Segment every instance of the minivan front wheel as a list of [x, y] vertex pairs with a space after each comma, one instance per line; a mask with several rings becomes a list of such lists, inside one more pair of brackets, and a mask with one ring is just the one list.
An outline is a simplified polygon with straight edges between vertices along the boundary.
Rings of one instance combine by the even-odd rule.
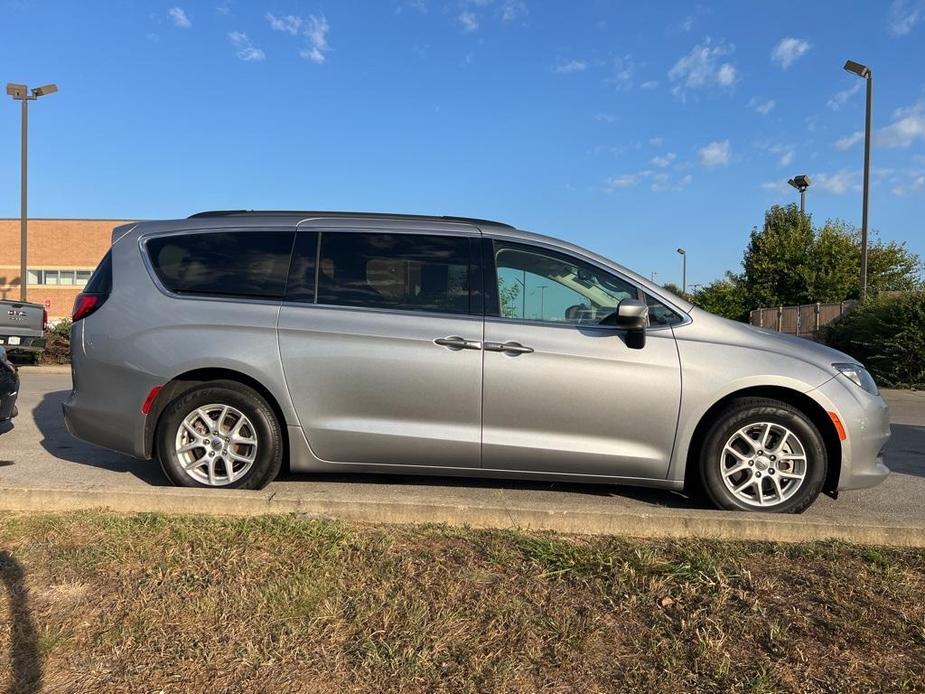
[[784, 402], [765, 398], [742, 398], [731, 403], [717, 418], [706, 437], [701, 457], [701, 472], [704, 489], [717, 507], [727, 509], [791, 513], [800, 513], [810, 506], [819, 494], [825, 481], [826, 457], [824, 442], [816, 426], [799, 410]]
[[260, 489], [275, 478], [281, 467], [283, 446], [279, 423], [266, 401], [252, 389], [233, 381], [217, 381], [196, 387], [184, 393], [167, 406], [159, 422], [157, 433], [157, 456], [166, 475], [177, 486]]

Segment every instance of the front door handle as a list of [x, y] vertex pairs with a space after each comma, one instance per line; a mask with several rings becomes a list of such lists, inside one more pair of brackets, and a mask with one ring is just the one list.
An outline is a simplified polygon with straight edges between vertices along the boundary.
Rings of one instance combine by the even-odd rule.
[[438, 345], [447, 347], [452, 350], [471, 349], [477, 350], [482, 348], [481, 343], [477, 341], [471, 341], [459, 336], [449, 336], [446, 337], [434, 339], [433, 342]]
[[509, 341], [504, 343], [490, 342], [484, 343], [484, 349], [488, 351], [502, 352], [511, 355], [531, 353], [535, 351], [531, 348], [523, 345], [515, 341]]

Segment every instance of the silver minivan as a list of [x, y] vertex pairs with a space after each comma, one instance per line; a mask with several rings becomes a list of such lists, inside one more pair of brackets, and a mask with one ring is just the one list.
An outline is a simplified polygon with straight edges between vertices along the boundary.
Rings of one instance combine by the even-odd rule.
[[199, 213], [185, 220], [147, 222], [115, 228], [110, 250], [75, 303], [72, 334], [73, 391], [63, 407], [69, 430], [80, 439], [146, 459], [157, 459], [173, 484], [192, 487], [261, 489], [287, 464], [295, 472], [385, 472], [611, 483], [703, 491], [721, 509], [802, 512], [823, 492], [874, 486], [889, 474], [880, 453], [889, 436], [889, 412], [868, 372], [852, 358], [816, 343], [741, 324], [711, 315], [606, 258], [559, 240], [479, 219], [355, 213], [234, 211]]

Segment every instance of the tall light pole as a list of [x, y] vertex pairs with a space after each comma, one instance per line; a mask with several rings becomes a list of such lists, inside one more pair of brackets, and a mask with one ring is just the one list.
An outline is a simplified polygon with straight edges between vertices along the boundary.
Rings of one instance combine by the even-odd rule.
[[677, 253], [681, 255], [683, 260], [682, 263], [683, 270], [682, 281], [682, 293], [687, 294], [687, 254], [685, 248], [678, 248]]
[[861, 240], [860, 283], [859, 297], [861, 302], [865, 302], [867, 295], [867, 281], [868, 237], [869, 232], [868, 221], [871, 142], [872, 114], [872, 88], [873, 83], [871, 70], [866, 66], [848, 59], [843, 68], [866, 80], [866, 109], [863, 199]]
[[788, 180], [788, 184], [797, 189], [800, 193], [800, 210], [802, 215], [805, 215], [805, 194], [811, 182], [809, 175], [798, 175]]
[[56, 84], [50, 84], [29, 90], [27, 86], [22, 84], [8, 83], [5, 91], [15, 100], [21, 101], [21, 238], [20, 297], [23, 302], [27, 301], [27, 168], [28, 154], [27, 148], [28, 136], [28, 102], [43, 96], [54, 93], [58, 90]]

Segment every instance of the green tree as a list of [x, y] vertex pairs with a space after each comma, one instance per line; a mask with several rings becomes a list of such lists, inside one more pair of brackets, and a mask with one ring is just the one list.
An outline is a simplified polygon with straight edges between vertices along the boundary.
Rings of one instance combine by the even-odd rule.
[[663, 288], [679, 297], [689, 301], [693, 302], [693, 295], [687, 292], [684, 292], [681, 287], [671, 281], [662, 285]]
[[753, 229], [743, 259], [744, 272], [743, 281], [748, 298], [753, 308], [786, 304], [810, 303], [811, 299], [808, 284], [808, 277], [811, 273], [812, 255], [814, 236], [810, 215], [804, 215], [794, 203], [783, 207], [775, 205], [766, 212], [763, 227]]
[[[766, 212], [763, 228], [753, 228], [743, 261], [744, 272], [741, 281], [745, 289], [748, 308], [815, 303], [837, 302], [858, 297], [858, 279], [860, 272], [860, 233], [857, 228], [841, 220], [829, 220], [820, 228], [814, 230], [811, 217], [800, 212], [795, 204], [773, 207]], [[870, 237], [868, 257], [868, 289], [871, 294], [892, 290], [909, 290], [922, 286], [922, 262], [901, 243], [883, 243], [874, 232]]]
[[717, 280], [703, 287], [694, 294], [692, 301], [698, 306], [712, 313], [735, 320], [746, 320], [750, 309], [746, 289], [740, 276], [727, 272], [725, 277]]

